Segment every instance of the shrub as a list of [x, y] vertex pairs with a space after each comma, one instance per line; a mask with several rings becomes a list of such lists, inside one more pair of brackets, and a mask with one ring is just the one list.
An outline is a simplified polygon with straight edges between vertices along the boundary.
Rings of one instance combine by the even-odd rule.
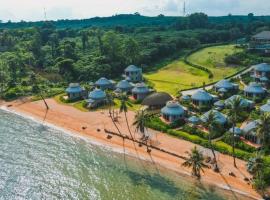
[[208, 139], [208, 134], [202, 131], [195, 127], [192, 127], [188, 125], [186, 125], [182, 127], [182, 130], [189, 133], [193, 135], [197, 135], [202, 138]]
[[[256, 151], [256, 148], [253, 147], [248, 145], [242, 141], [241, 142], [240, 138], [236, 138], [236, 140], [235, 147], [242, 150], [252, 153]], [[233, 144], [232, 139], [232, 134], [228, 132], [227, 131], [222, 140], [222, 141], [230, 145], [232, 145]]]

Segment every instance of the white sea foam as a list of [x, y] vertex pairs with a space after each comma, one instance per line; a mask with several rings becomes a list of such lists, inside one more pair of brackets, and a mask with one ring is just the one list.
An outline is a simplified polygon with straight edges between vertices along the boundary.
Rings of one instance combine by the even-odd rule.
[[50, 123], [36, 118], [30, 115], [29, 115], [19, 112], [12, 110], [5, 106], [1, 106], [0, 109], [1, 110], [11, 113], [29, 120], [34, 121], [34, 122], [42, 125], [57, 131], [63, 132], [64, 133], [75, 138], [78, 138], [83, 140], [91, 144], [101, 147], [106, 150], [115, 152], [116, 153], [125, 153], [131, 156], [136, 156], [132, 153], [126, 151], [128, 150], [125, 150], [125, 151], [119, 148], [113, 148], [100, 142], [92, 140], [89, 137], [85, 136], [82, 135], [75, 132], [73, 132], [64, 128]]

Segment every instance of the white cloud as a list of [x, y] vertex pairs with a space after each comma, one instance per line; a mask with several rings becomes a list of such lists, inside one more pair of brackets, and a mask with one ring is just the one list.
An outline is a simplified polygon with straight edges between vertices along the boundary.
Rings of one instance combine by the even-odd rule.
[[[10, 19], [14, 21], [25, 20], [29, 21], [44, 20], [44, 7], [46, 10], [48, 19], [87, 18], [97, 16], [110, 16], [115, 14], [140, 12], [142, 14], [152, 16], [157, 15], [161, 13], [167, 15], [180, 15], [182, 12], [183, 0], [0, 0], [0, 20], [8, 20]], [[228, 13], [237, 14], [246, 14], [250, 12], [253, 12], [258, 15], [265, 15], [269, 14], [270, 7], [269, 0], [186, 0], [186, 9], [188, 13], [199, 12], [204, 12], [210, 15], [227, 15]]]

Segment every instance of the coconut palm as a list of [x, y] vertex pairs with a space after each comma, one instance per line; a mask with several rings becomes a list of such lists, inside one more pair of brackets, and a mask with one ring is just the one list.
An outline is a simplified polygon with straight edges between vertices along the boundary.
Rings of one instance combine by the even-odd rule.
[[207, 167], [204, 163], [204, 158], [202, 153], [198, 151], [196, 145], [192, 150], [191, 148], [191, 152], [188, 152], [188, 157], [187, 159], [182, 165], [186, 167], [192, 167], [192, 175], [196, 176], [199, 180], [201, 176], [201, 170], [203, 173], [203, 168]]
[[259, 152], [257, 152], [256, 156], [250, 159], [247, 164], [247, 168], [250, 173], [254, 175], [254, 181], [253, 183], [256, 189], [259, 190], [264, 196], [264, 192], [266, 184], [264, 180], [264, 171], [266, 166], [265, 166], [262, 154]]
[[113, 111], [112, 108], [114, 103], [114, 99], [113, 94], [108, 91], [106, 91], [107, 100], [109, 107], [109, 115], [111, 119], [111, 120], [113, 123], [119, 134], [122, 135], [122, 134], [118, 126], [115, 121], [112, 111]]
[[123, 111], [124, 113], [126, 122], [128, 130], [132, 140], [134, 140], [133, 136], [131, 132], [129, 123], [127, 115], [128, 110], [128, 106], [129, 107], [133, 106], [128, 102], [128, 96], [126, 94], [122, 94], [120, 98], [121, 101], [119, 110], [121, 114]]
[[231, 135], [232, 141], [232, 147], [233, 153], [234, 167], [237, 167], [236, 163], [235, 148], [235, 130], [237, 121], [237, 117], [242, 114], [240, 113], [243, 111], [242, 100], [240, 97], [237, 97], [232, 100], [229, 101], [229, 110], [228, 115], [230, 122], [231, 120], [233, 130], [232, 133], [232, 137]]
[[268, 142], [270, 138], [270, 115], [269, 113], [265, 113], [261, 115], [259, 121], [256, 132], [257, 133], [257, 137], [262, 141], [262, 145], [264, 149], [268, 143]]
[[143, 136], [144, 138], [145, 136], [145, 132], [147, 128], [146, 125], [146, 123], [150, 120], [151, 116], [147, 111], [143, 110], [139, 110], [136, 114], [135, 116], [135, 120], [134, 120], [133, 124], [136, 128], [136, 132], [140, 132]]
[[211, 111], [204, 121], [203, 124], [204, 127], [208, 129], [208, 143], [210, 148], [213, 155], [215, 164], [214, 171], [219, 171], [219, 168], [218, 168], [216, 156], [212, 142], [212, 138], [213, 132], [217, 126], [218, 123], [217, 122], [216, 116], [214, 112], [212, 111]]

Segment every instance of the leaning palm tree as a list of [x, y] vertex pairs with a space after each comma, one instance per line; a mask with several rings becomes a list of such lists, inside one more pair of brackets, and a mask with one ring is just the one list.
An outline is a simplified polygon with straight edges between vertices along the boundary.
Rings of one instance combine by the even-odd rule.
[[129, 123], [127, 115], [128, 110], [128, 106], [129, 107], [133, 106], [128, 102], [128, 96], [126, 94], [122, 94], [120, 98], [121, 104], [120, 102], [120, 107], [119, 109], [120, 113], [124, 112], [126, 122], [129, 134], [130, 134], [132, 140], [134, 140], [133, 136], [131, 132]]
[[146, 132], [145, 132], [147, 129], [146, 125], [148, 121], [149, 121], [152, 116], [153, 115], [150, 115], [147, 111], [143, 110], [140, 110], [136, 113], [135, 118], [133, 124], [136, 128], [136, 132], [140, 132], [143, 136], [142, 138], [147, 140], [146, 141], [147, 151], [149, 151], [148, 144], [147, 145], [148, 139], [146, 139]]
[[191, 148], [191, 152], [188, 152], [188, 157], [184, 163], [182, 165], [186, 167], [192, 167], [192, 175], [196, 176], [199, 180], [201, 176], [201, 171], [204, 172], [203, 169], [204, 168], [208, 166], [204, 164], [204, 158], [202, 153], [198, 151], [196, 145], [192, 150]]
[[231, 139], [232, 137], [232, 147], [233, 153], [234, 167], [237, 167], [236, 163], [235, 148], [235, 130], [237, 121], [237, 117], [240, 115], [243, 110], [242, 99], [239, 97], [237, 97], [229, 101], [229, 106], [228, 104], [229, 110], [228, 117], [232, 124], [232, 128], [233, 128]]
[[114, 99], [113, 94], [108, 91], [106, 91], [107, 101], [107, 102], [109, 106], [109, 115], [112, 122], [120, 135], [122, 135], [122, 134], [118, 126], [115, 121], [112, 111], [114, 110], [112, 109], [114, 104]]
[[261, 115], [259, 121], [258, 120], [258, 125], [256, 131], [257, 133], [257, 137], [261, 140], [263, 149], [265, 148], [268, 143], [268, 142], [270, 139], [270, 132], [269, 134], [270, 126], [270, 115], [269, 113], [265, 113]]
[[217, 163], [216, 155], [215, 152], [212, 142], [212, 136], [214, 131], [217, 126], [218, 123], [217, 122], [216, 116], [214, 112], [212, 110], [208, 115], [203, 122], [203, 126], [208, 129], [208, 143], [214, 158], [214, 164], [215, 162], [214, 171], [218, 172], [219, 170]]
[[136, 132], [140, 132], [143, 136], [144, 138], [145, 136], [145, 132], [147, 128], [146, 127], [147, 122], [150, 120], [151, 116], [147, 111], [143, 110], [139, 110], [136, 114], [135, 116], [135, 120], [134, 120], [133, 124], [136, 128]]

